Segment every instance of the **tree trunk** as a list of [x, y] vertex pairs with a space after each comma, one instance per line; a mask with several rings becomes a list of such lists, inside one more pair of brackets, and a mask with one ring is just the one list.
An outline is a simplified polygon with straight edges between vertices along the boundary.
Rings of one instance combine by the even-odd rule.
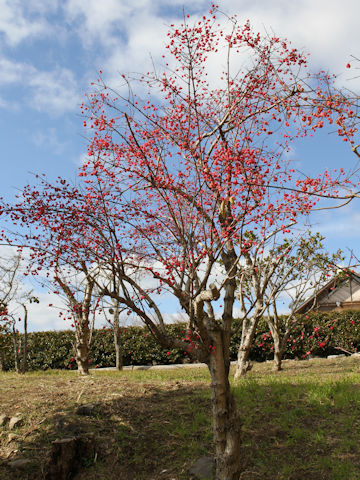
[[234, 379], [237, 380], [241, 377], [244, 377], [249, 370], [251, 370], [252, 366], [249, 359], [250, 351], [250, 344], [247, 346], [243, 345], [245, 346], [239, 348], [237, 360], [236, 368], [234, 376]]
[[123, 361], [122, 348], [119, 331], [119, 327], [114, 325], [113, 329], [114, 335], [114, 342], [116, 358], [116, 370], [121, 371], [123, 368]]
[[243, 328], [242, 337], [238, 352], [238, 355], [236, 369], [234, 377], [235, 381], [241, 377], [245, 376], [246, 372], [251, 369], [251, 365], [249, 359], [251, 347], [254, 336], [257, 326], [259, 318], [256, 315], [247, 322], [244, 321]]
[[13, 327], [13, 341], [14, 355], [15, 371], [18, 373], [22, 372], [21, 371], [20, 366], [19, 351], [20, 349], [17, 336], [18, 334], [18, 332], [16, 330], [14, 324]]
[[78, 369], [79, 375], [89, 375], [89, 339], [90, 333], [89, 324], [87, 320], [79, 319], [76, 327], [75, 336], [75, 357]]
[[214, 342], [215, 350], [210, 356], [208, 364], [211, 376], [211, 386], [213, 417], [213, 436], [215, 448], [216, 462], [216, 480], [238, 480], [241, 472], [241, 425], [232, 393], [231, 392], [228, 378], [230, 364], [224, 358], [222, 342]]
[[23, 352], [22, 361], [21, 372], [24, 373], [27, 371], [27, 339], [28, 341], [27, 333], [28, 335], [27, 329], [27, 325], [28, 313], [27, 309], [25, 305], [23, 305], [24, 311], [24, 337]]
[[113, 323], [112, 321], [114, 339], [114, 343], [116, 358], [116, 370], [120, 371], [123, 367], [122, 346], [121, 344], [119, 328], [120, 324], [119, 317], [120, 319], [120, 305], [118, 300], [114, 299], [113, 306]]
[[282, 352], [280, 338], [278, 331], [274, 330], [272, 333], [274, 344], [274, 363], [273, 370], [276, 371], [281, 371], [282, 369]]

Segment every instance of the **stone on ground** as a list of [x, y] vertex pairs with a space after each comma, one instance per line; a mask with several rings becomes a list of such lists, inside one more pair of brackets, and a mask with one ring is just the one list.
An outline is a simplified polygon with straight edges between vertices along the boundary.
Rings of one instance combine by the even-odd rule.
[[201, 457], [191, 466], [188, 473], [198, 480], [211, 480], [215, 478], [214, 471], [215, 463], [213, 457]]
[[17, 416], [10, 418], [9, 424], [8, 426], [10, 430], [18, 427], [22, 426], [24, 422], [22, 418]]

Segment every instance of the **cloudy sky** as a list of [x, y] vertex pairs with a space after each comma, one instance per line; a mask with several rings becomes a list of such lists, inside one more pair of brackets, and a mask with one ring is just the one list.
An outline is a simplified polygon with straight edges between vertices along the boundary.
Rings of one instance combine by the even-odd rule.
[[[211, 2], [197, 0], [0, 0], [0, 120], [1, 164], [0, 187], [1, 195], [9, 197], [27, 183], [32, 182], [32, 173], [46, 173], [51, 179], [59, 175], [75, 180], [77, 167], [86, 150], [86, 133], [82, 129], [79, 106], [100, 68], [108, 82], [116, 87], [121, 72], [140, 72], [150, 68], [150, 54], [156, 64], [163, 52], [168, 24], [180, 22], [184, 11], [195, 18], [208, 12]], [[359, 28], [360, 6], [359, 0], [296, 0], [220, 0], [218, 4], [221, 10], [229, 14], [237, 13], [239, 20], [249, 19], [258, 30], [274, 31], [277, 35], [290, 39], [295, 46], [311, 53], [311, 67], [315, 70], [326, 69], [338, 75], [338, 84], [353, 89], [359, 89], [359, 82], [356, 78], [356, 64], [351, 56], [360, 56]], [[316, 229], [327, 235], [329, 248], [356, 248], [360, 232], [360, 205], [353, 203], [341, 212], [329, 212], [314, 219]], [[295, 149], [294, 155], [300, 164], [308, 167], [314, 162], [326, 166], [344, 166], [350, 162], [355, 163], [355, 157], [336, 139], [324, 132], [323, 138], [316, 142], [311, 140]], [[42, 302], [34, 307], [32, 329], [62, 328], [63, 324], [46, 305], [55, 301], [41, 292]], [[344, 68], [349, 61], [351, 69]]]

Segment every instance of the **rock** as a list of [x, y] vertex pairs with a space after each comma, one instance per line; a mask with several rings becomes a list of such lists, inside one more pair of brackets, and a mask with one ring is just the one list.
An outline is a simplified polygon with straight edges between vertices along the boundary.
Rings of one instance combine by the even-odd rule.
[[12, 441], [17, 439], [18, 437], [18, 435], [14, 433], [9, 433], [8, 436], [8, 442], [10, 443]]
[[335, 359], [339, 358], [346, 357], [346, 354], [341, 354], [337, 355], [331, 355], [327, 356], [327, 359]]
[[12, 468], [20, 469], [24, 469], [33, 464], [33, 461], [34, 460], [22, 458], [24, 459], [18, 458], [20, 459], [13, 460], [8, 462], [8, 466]]
[[22, 426], [24, 422], [22, 418], [17, 416], [15, 417], [11, 417], [8, 426], [10, 430]]
[[101, 405], [97, 403], [95, 404], [91, 404], [81, 405], [77, 408], [76, 413], [76, 414], [86, 416], [92, 416], [96, 415], [99, 411], [99, 405]]
[[213, 457], [200, 457], [190, 468], [188, 473], [198, 480], [211, 480], [215, 478], [215, 463]]
[[7, 415], [3, 414], [1, 414], [0, 417], [0, 426], [5, 426], [9, 421], [9, 417]]
[[85, 461], [89, 462], [94, 461], [95, 455], [95, 437], [93, 433], [74, 437], [59, 439], [52, 442], [52, 449], [50, 461], [47, 474], [46, 475], [46, 480], [68, 480], [74, 476]]

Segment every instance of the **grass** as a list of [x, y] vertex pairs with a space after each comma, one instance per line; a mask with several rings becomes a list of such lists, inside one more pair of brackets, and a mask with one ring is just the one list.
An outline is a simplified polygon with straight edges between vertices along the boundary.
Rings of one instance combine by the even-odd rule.
[[[94, 432], [97, 439], [97, 458], [87, 462], [75, 478], [79, 480], [109, 480], [121, 478], [128, 480], [188, 480], [187, 470], [196, 459], [204, 455], [212, 455], [211, 412], [208, 371], [204, 368], [171, 370], [96, 371], [88, 378], [79, 378], [75, 372], [63, 371], [35, 372], [21, 376], [14, 373], [0, 373], [0, 412], [12, 416], [21, 414], [25, 420], [24, 425], [14, 431], [17, 437], [9, 441], [9, 432], [6, 427], [0, 428], [0, 480], [38, 480], [43, 479], [51, 441], [85, 432]], [[358, 359], [353, 357], [328, 360], [286, 361], [282, 372], [273, 373], [271, 363], [256, 364], [247, 377], [233, 388], [243, 423], [243, 455], [245, 468], [241, 480], [360, 480], [360, 373]], [[7, 460], [26, 457], [33, 459], [33, 465], [20, 474], [7, 466]], [[98, 412], [92, 417], [76, 415], [77, 405], [99, 402]]]

